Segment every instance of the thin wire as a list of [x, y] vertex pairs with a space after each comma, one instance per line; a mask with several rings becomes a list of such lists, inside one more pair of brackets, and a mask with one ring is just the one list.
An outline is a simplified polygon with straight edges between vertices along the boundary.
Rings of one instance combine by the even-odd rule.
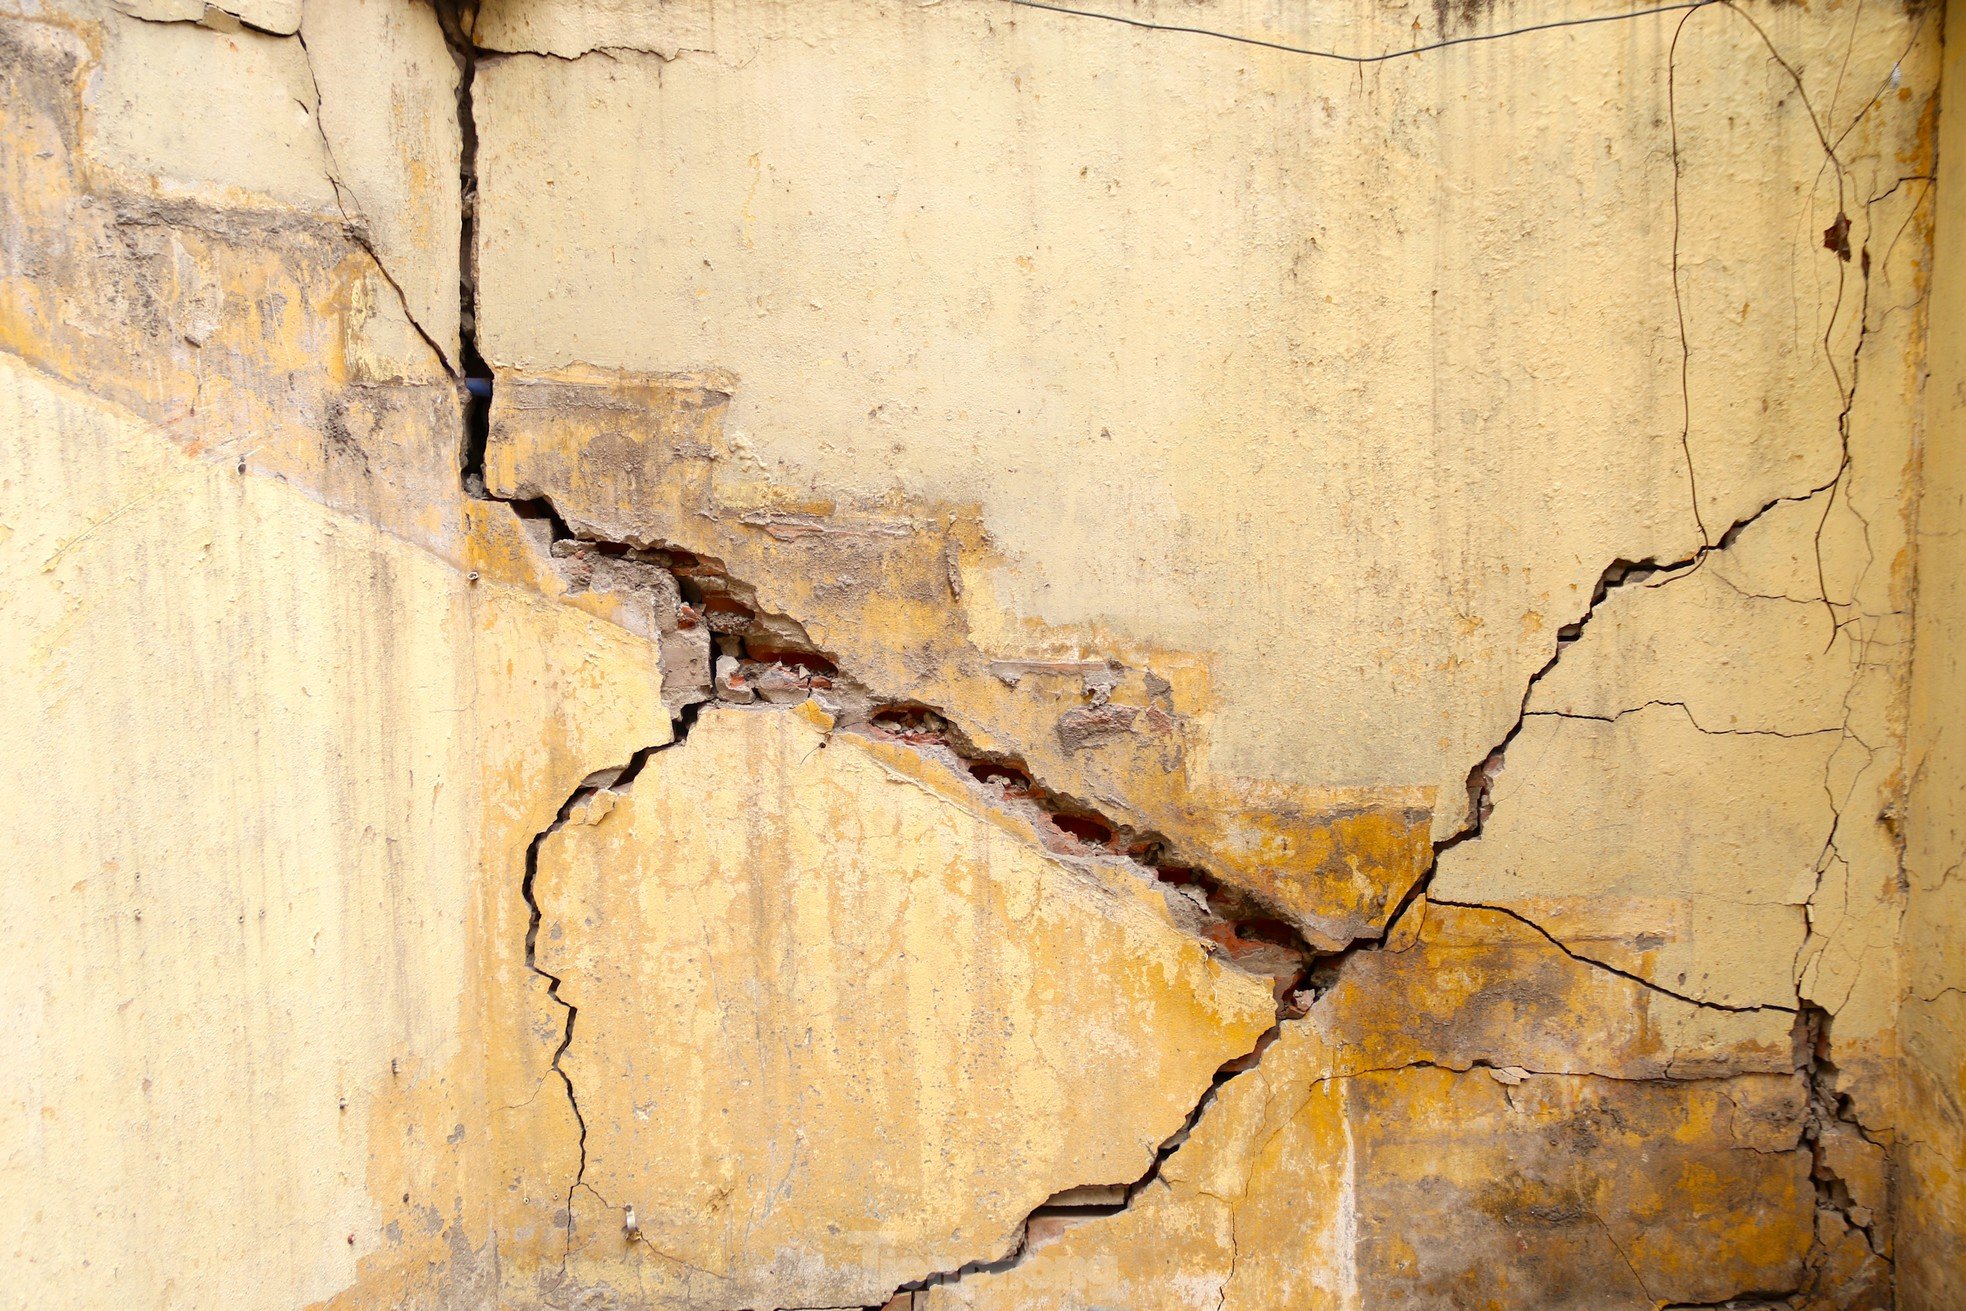
[[1076, 9], [1034, 0], [1007, 0], [1009, 4], [1068, 15], [1100, 19], [1140, 29], [1204, 36], [1289, 53], [1361, 65], [1373, 64], [1461, 45], [1494, 40], [1540, 31], [1635, 19], [1653, 15], [1703, 8], [1726, 0], [1691, 0], [1630, 12], [1553, 21], [1504, 31], [1455, 37], [1419, 46], [1372, 55], [1358, 55], [1294, 46], [1278, 42], [1195, 27], [1157, 23], [1116, 14]]

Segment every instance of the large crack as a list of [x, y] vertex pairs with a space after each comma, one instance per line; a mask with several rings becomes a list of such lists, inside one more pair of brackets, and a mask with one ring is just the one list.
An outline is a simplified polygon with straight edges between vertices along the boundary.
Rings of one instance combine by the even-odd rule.
[[[1510, 746], [1528, 721], [1535, 689], [1555, 668], [1614, 591], [1666, 574], [1682, 575], [1733, 544], [1743, 531], [1775, 507], [1806, 496], [1777, 497], [1730, 527], [1718, 540], [1672, 562], [1618, 560], [1603, 571], [1582, 614], [1558, 630], [1556, 647], [1525, 685], [1515, 722], [1469, 774], [1469, 818], [1457, 832], [1434, 844], [1430, 865], [1395, 907], [1382, 936], [1319, 954], [1252, 900], [1200, 868], [1160, 866], [1158, 841], [1036, 781], [1019, 758], [982, 750], [940, 710], [917, 702], [883, 700], [844, 673], [793, 618], [758, 610], [756, 588], [729, 575], [719, 562], [673, 547], [641, 547], [575, 536], [548, 504], [503, 502], [553, 524], [555, 556], [564, 561], [590, 556], [670, 574], [683, 598], [681, 621], [707, 629], [713, 644], [713, 684], [683, 713], [691, 719], [703, 703], [790, 705], [817, 696], [839, 720], [834, 731], [862, 733], [935, 755], [976, 779], [991, 801], [1052, 829], [1047, 846], [1058, 857], [1124, 864], [1161, 884], [1172, 908], [1189, 911], [1188, 927], [1229, 963], [1271, 974], [1279, 1021], [1246, 1053], [1224, 1064], [1177, 1132], [1164, 1141], [1144, 1174], [1124, 1186], [1123, 1197], [1087, 1205], [1051, 1198], [1024, 1217], [1009, 1251], [906, 1282], [888, 1300], [976, 1275], [1010, 1271], [1026, 1259], [1032, 1223], [1060, 1214], [1086, 1218], [1123, 1212], [1154, 1181], [1200, 1123], [1228, 1081], [1256, 1068], [1283, 1025], [1303, 1016], [1315, 1001], [1302, 988], [1314, 973], [1326, 978], [1356, 952], [1380, 951], [1412, 906], [1426, 895], [1446, 850], [1478, 838], [1492, 809], [1490, 792]], [[626, 786], [656, 748], [650, 748], [617, 774], [583, 783], [529, 846], [523, 895], [529, 909], [526, 965], [548, 981], [549, 995], [567, 1010], [567, 1023], [551, 1067], [563, 1083], [580, 1132], [578, 1169], [568, 1189], [568, 1250], [573, 1238], [572, 1198], [585, 1184], [585, 1123], [572, 1079], [559, 1062], [572, 1040], [578, 1008], [558, 997], [559, 979], [536, 966], [533, 949], [542, 913], [534, 893], [538, 847], [595, 791]], [[1527, 918], [1497, 906], [1534, 929], [1572, 958], [1680, 1001], [1721, 1011], [1761, 1010], [1702, 1001], [1578, 954]], [[675, 741], [687, 735], [683, 720]]]
[[[444, 32], [459, 66], [461, 224], [459, 258], [466, 431], [458, 466], [467, 493], [553, 522], [555, 546], [629, 559], [670, 571], [686, 598], [683, 617], [710, 629], [714, 678], [701, 699], [684, 707], [671, 742], [639, 751], [624, 767], [585, 779], [528, 847], [521, 895], [529, 910], [524, 960], [567, 1016], [550, 1068], [564, 1087], [579, 1132], [578, 1165], [567, 1192], [567, 1246], [572, 1251], [574, 1195], [585, 1186], [587, 1126], [572, 1079], [561, 1063], [574, 1038], [579, 1008], [558, 995], [562, 980], [538, 966], [534, 950], [542, 915], [535, 888], [541, 844], [596, 792], [625, 788], [655, 752], [682, 744], [701, 704], [802, 699], [823, 690], [853, 710], [840, 726], [952, 756], [1002, 804], [1031, 811], [1057, 831], [1059, 856], [1124, 857], [1167, 887], [1171, 904], [1187, 904], [1197, 917], [1190, 924], [1223, 959], [1273, 976], [1279, 1019], [1247, 1053], [1224, 1064], [1175, 1134], [1161, 1144], [1143, 1175], [1088, 1204], [1081, 1188], [1048, 1200], [1027, 1215], [1009, 1252], [904, 1282], [885, 1302], [974, 1275], [1012, 1270], [1028, 1256], [1030, 1225], [1047, 1216], [1093, 1217], [1126, 1211], [1194, 1133], [1228, 1081], [1256, 1068], [1285, 1024], [1301, 1017], [1316, 998], [1298, 990], [1317, 972], [1325, 977], [1356, 953], [1382, 950], [1413, 905], [1426, 897], [1446, 851], [1481, 837], [1507, 751], [1532, 716], [1533, 695], [1614, 591], [1665, 574], [1685, 576], [1778, 506], [1829, 493], [1832, 503], [1851, 468], [1850, 421], [1856, 398], [1856, 369], [1867, 337], [1871, 262], [1867, 239], [1862, 251], [1858, 335], [1847, 380], [1831, 357], [1842, 402], [1837, 424], [1841, 455], [1834, 475], [1814, 487], [1772, 498], [1714, 538], [1703, 520], [1691, 440], [1690, 349], [1679, 280], [1679, 150], [1673, 104], [1673, 295], [1681, 342], [1682, 444], [1700, 547], [1677, 561], [1617, 558], [1604, 568], [1581, 615], [1560, 629], [1551, 655], [1526, 681], [1514, 723], [1468, 773], [1468, 820], [1434, 845], [1428, 867], [1398, 901], [1379, 936], [1317, 954], [1259, 903], [1200, 868], [1161, 864], [1167, 846], [1158, 836], [1116, 822], [1092, 805], [1041, 784], [1015, 755], [984, 751], [938, 708], [911, 701], [882, 700], [852, 680], [789, 617], [759, 612], [756, 588], [729, 575], [717, 561], [673, 547], [576, 537], [548, 503], [490, 497], [482, 477], [493, 379], [476, 343], [476, 130], [472, 94], [478, 48], [472, 39], [476, 0], [435, 0]], [[1504, 913], [1529, 926], [1571, 958], [1681, 1002], [1721, 1011], [1793, 1011], [1809, 1053], [1801, 1070], [1811, 1086], [1810, 1141], [1822, 1203], [1852, 1217], [1847, 1188], [1822, 1163], [1819, 1135], [1830, 1122], [1862, 1126], [1831, 1090], [1827, 1013], [1814, 1006], [1733, 1006], [1696, 999], [1573, 951], [1546, 929], [1507, 907], [1440, 901]], [[1356, 63], [1372, 63], [1465, 43], [1560, 27], [1684, 10], [1672, 44], [1696, 11], [1721, 3], [1750, 23], [1801, 94], [1802, 80], [1754, 20], [1730, 0], [1693, 0], [1687, 3], [1455, 39], [1369, 57], [1302, 49], [1200, 29], [1166, 28]], [[1156, 29], [1167, 26], [1023, 0], [1018, 5]], [[1845, 167], [1811, 106], [1811, 119], [1842, 188]], [[1828, 356], [1843, 291], [1822, 342]], [[1851, 1221], [1875, 1250], [1881, 1245], [1870, 1227]], [[1775, 1301], [1805, 1290], [1743, 1296]], [[1816, 532], [1820, 580], [1822, 524]]]
[[[576, 536], [547, 502], [513, 502], [485, 496], [549, 527], [551, 555], [576, 586], [634, 586], [637, 575], [658, 572], [674, 582], [679, 632], [708, 640], [711, 678], [685, 700], [672, 742], [640, 751], [625, 767], [589, 777], [560, 806], [553, 821], [529, 843], [521, 896], [529, 909], [525, 962], [567, 1016], [551, 1065], [569, 1098], [579, 1135], [577, 1166], [567, 1192], [567, 1253], [572, 1253], [574, 1195], [586, 1187], [586, 1122], [572, 1078], [561, 1062], [574, 1037], [579, 1008], [560, 996], [561, 979], [538, 966], [534, 949], [543, 913], [535, 891], [540, 847], [598, 791], [625, 789], [655, 753], [682, 744], [701, 709], [709, 705], [791, 707], [810, 698], [819, 701], [836, 720], [830, 732], [860, 735], [914, 750], [968, 779], [980, 804], [1016, 818], [1055, 859], [1147, 881], [1160, 888], [1174, 924], [1199, 938], [1211, 956], [1236, 969], [1269, 979], [1278, 1019], [1248, 1050], [1224, 1063], [1179, 1129], [1160, 1145], [1144, 1174], [1125, 1184], [1080, 1186], [1040, 1204], [1020, 1222], [1010, 1252], [908, 1282], [894, 1296], [984, 1272], [1010, 1269], [1024, 1256], [1030, 1224], [1049, 1215], [1087, 1216], [1120, 1211], [1158, 1178], [1164, 1165], [1188, 1138], [1228, 1081], [1255, 1068], [1285, 1022], [1303, 1015], [1309, 1000], [1300, 989], [1321, 957], [1293, 929], [1250, 896], [1198, 866], [1165, 864], [1167, 845], [1158, 835], [1127, 826], [1089, 804], [1039, 783], [1020, 756], [982, 749], [935, 706], [880, 697], [839, 668], [795, 619], [759, 609], [756, 588], [728, 574], [719, 562], [671, 546], [642, 547]], [[1071, 1198], [1089, 1189], [1122, 1195], [1090, 1204]]]
[[475, 28], [477, 0], [432, 0], [443, 35], [457, 70], [456, 108], [460, 142], [459, 163], [460, 225], [457, 260], [460, 309], [459, 372], [463, 379], [464, 436], [458, 456], [460, 476], [467, 494], [484, 500], [483, 462], [489, 434], [491, 371], [481, 353], [477, 338], [477, 303], [478, 138], [474, 93], [479, 50], [472, 35]]
[[[579, 1007], [560, 996], [561, 978], [537, 965], [536, 942], [543, 915], [536, 888], [540, 847], [599, 792], [627, 789], [654, 753], [681, 745], [704, 706], [792, 705], [816, 698], [837, 718], [832, 732], [858, 734], [911, 748], [969, 777], [983, 803], [1020, 817], [1054, 857], [1151, 880], [1163, 890], [1174, 923], [1199, 937], [1211, 955], [1231, 967], [1269, 979], [1279, 1018], [1248, 1050], [1224, 1063], [1179, 1129], [1160, 1145], [1144, 1173], [1124, 1185], [1082, 1185], [1045, 1201], [1022, 1219], [1009, 1252], [907, 1282], [890, 1297], [981, 1273], [1011, 1269], [1024, 1257], [1031, 1223], [1054, 1214], [1084, 1217], [1121, 1211], [1158, 1178], [1164, 1165], [1188, 1138], [1228, 1081], [1255, 1068], [1287, 1020], [1303, 1015], [1306, 1003], [1299, 989], [1319, 959], [1294, 931], [1206, 870], [1157, 864], [1159, 842], [1037, 783], [1016, 757], [978, 750], [958, 727], [929, 706], [877, 698], [814, 646], [795, 620], [755, 609], [755, 590], [730, 576], [715, 562], [672, 548], [639, 548], [573, 537], [549, 510], [526, 507], [554, 526], [554, 558], [570, 562], [577, 577], [587, 579], [598, 558], [615, 563], [615, 577], [632, 579], [637, 570], [660, 570], [676, 581], [683, 623], [706, 630], [714, 642], [714, 679], [680, 710], [671, 742], [639, 751], [625, 766], [589, 776], [559, 807], [552, 822], [529, 842], [521, 892], [529, 913], [524, 960], [567, 1016], [549, 1067], [566, 1092], [578, 1132], [578, 1160], [567, 1194], [566, 1253], [572, 1254], [574, 1196], [587, 1185], [586, 1121], [574, 1082], [561, 1061], [574, 1039]], [[1090, 1203], [1078, 1199], [1089, 1191], [1111, 1195]]]

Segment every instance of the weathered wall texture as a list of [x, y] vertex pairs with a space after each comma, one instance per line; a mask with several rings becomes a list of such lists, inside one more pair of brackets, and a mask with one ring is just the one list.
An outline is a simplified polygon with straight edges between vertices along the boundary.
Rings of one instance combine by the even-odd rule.
[[1658, 11], [1591, 4], [1089, 0], [1073, 13], [1009, 0], [0, 0], [0, 579], [5, 832], [0, 1297], [11, 1307], [1011, 1311], [1966, 1306], [1966, 902], [1966, 670], [1966, 419], [1966, 120], [1939, 112], [1966, 72], [1937, 7], [1894, 0], [1693, 0]]
[[[1901, 1285], [1907, 1306], [1946, 1306], [1962, 1297], [1960, 1271], [1966, 1268], [1966, 944], [1966, 751], [1956, 727], [1966, 715], [1966, 415], [1966, 224], [1956, 219], [1966, 198], [1966, 114], [1942, 119], [1937, 194], [1948, 213], [1936, 232], [1929, 334], [1928, 418], [1918, 519], [1919, 585], [1909, 744], [1910, 806], [1905, 859], [1908, 893], [1903, 944], [1905, 987], [1902, 1033], [1905, 1113], [1903, 1165]], [[1949, 10], [1945, 61], [1946, 87], [1956, 105], [1966, 82], [1966, 8]]]

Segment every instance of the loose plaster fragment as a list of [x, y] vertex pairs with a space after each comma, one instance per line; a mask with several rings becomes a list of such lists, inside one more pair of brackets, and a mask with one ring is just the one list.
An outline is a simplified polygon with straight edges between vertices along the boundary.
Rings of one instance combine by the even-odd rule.
[[291, 35], [299, 28], [303, 0], [229, 0], [225, 3], [209, 3], [205, 0], [111, 0], [116, 9], [133, 17], [154, 22], [186, 22], [200, 24], [221, 32], [236, 32], [243, 26], [278, 35]]
[[[1247, 1052], [1275, 1020], [1269, 982], [1221, 963], [1172, 921], [1157, 891], [1136, 881], [1092, 878], [886, 768], [860, 743], [799, 712], [710, 707], [680, 747], [655, 754], [605, 813], [583, 814], [541, 843], [536, 881], [538, 969], [561, 981], [557, 996], [579, 1014], [561, 1061], [586, 1129], [567, 1270], [581, 1284], [646, 1290], [676, 1307], [871, 1305], [925, 1271], [999, 1256], [1017, 1243], [1025, 1217], [1049, 1196], [1073, 1187], [1138, 1179], [1229, 1059]], [[619, 1207], [634, 1205], [643, 1241], [630, 1245], [622, 1235]]]
[[1833, 1209], [1818, 1208], [1818, 1249], [1805, 1291], [1792, 1302], [1797, 1311], [1893, 1311], [1904, 1304], [1894, 1293], [1895, 1274], [1892, 1263], [1877, 1253], [1863, 1235]]

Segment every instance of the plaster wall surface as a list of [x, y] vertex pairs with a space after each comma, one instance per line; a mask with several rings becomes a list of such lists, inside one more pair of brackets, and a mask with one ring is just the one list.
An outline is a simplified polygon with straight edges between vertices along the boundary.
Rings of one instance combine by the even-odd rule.
[[0, 1299], [24, 1307], [845, 1308], [1955, 1307], [1962, 1228], [1957, 596], [1960, 339], [1952, 69], [1936, 6], [1705, 0], [1659, 11], [1580, 5], [1086, 3], [629, 0], [0, 0], [0, 557], [6, 940]]
[[[1904, 1084], [1907, 1113], [1903, 1199], [1905, 1242], [1900, 1294], [1907, 1308], [1947, 1307], [1960, 1297], [1956, 1272], [1966, 1260], [1966, 1024], [1966, 890], [1960, 882], [1961, 858], [1966, 855], [1966, 771], [1955, 730], [1966, 695], [1966, 675], [1959, 654], [1966, 625], [1966, 559], [1962, 559], [1962, 522], [1966, 520], [1966, 296], [1966, 233], [1957, 222], [1941, 222], [1935, 242], [1927, 429], [1918, 522], [1919, 584], [1909, 752], [1911, 785], [1907, 847], [1908, 901], [1904, 932]], [[1966, 118], [1942, 119], [1938, 191], [1954, 214], [1966, 189]], [[1948, 12], [1947, 91], [1966, 84], [1966, 13]]]

